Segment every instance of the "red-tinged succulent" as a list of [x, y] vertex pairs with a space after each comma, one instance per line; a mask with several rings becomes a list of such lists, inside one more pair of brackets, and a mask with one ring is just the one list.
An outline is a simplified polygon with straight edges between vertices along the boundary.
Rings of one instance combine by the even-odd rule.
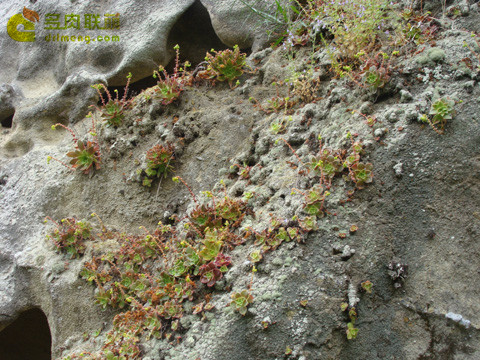
[[223, 253], [219, 253], [216, 257], [214, 263], [221, 271], [223, 267], [225, 270], [230, 264], [231, 266], [231, 257], [229, 256], [224, 255]]
[[[132, 76], [131, 72], [127, 76], [127, 81], [126, 85], [124, 89], [124, 96], [121, 98], [119, 98], [118, 90], [113, 90], [117, 96], [113, 97], [108, 89], [104, 84], [100, 84], [92, 85], [93, 88], [97, 90], [102, 103], [101, 107], [94, 105], [90, 105], [99, 111], [100, 115], [107, 124], [108, 127], [112, 126], [117, 127], [121, 125], [125, 116], [124, 112], [130, 107], [132, 103], [132, 99], [127, 99], [128, 89]], [[106, 100], [102, 93], [103, 90], [107, 96], [106, 95]]]
[[248, 305], [252, 303], [253, 301], [253, 297], [247, 290], [243, 290], [240, 292], [236, 292], [231, 295], [232, 300], [230, 304], [234, 309], [238, 311], [244, 316], [246, 315]]
[[78, 221], [74, 218], [65, 218], [60, 221], [60, 224], [52, 220], [57, 226], [47, 237], [47, 238], [52, 240], [58, 252], [62, 252], [70, 255], [72, 259], [74, 258], [81, 257], [84, 253], [86, 248], [84, 241], [92, 239], [92, 235], [91, 232], [92, 228], [90, 224], [86, 222]]
[[212, 230], [211, 231], [208, 227], [205, 231], [205, 239], [203, 242], [203, 246], [201, 250], [198, 254], [203, 260], [208, 261], [215, 259], [219, 252], [223, 244], [222, 236], [218, 232], [216, 229]]
[[101, 159], [100, 148], [95, 129], [95, 123], [92, 117], [92, 127], [90, 130], [90, 135], [93, 136], [93, 141], [82, 141], [78, 139], [74, 131], [70, 128], [60, 123], [51, 126], [52, 130], [55, 130], [58, 126], [62, 127], [72, 135], [75, 148], [75, 150], [65, 154], [73, 159], [70, 162], [71, 166], [51, 156], [47, 156], [47, 164], [51, 160], [55, 160], [74, 172], [77, 168], [87, 174], [93, 175], [93, 170], [100, 168]]
[[310, 215], [320, 217], [324, 217], [324, 203], [327, 193], [324, 192], [324, 188], [320, 185], [316, 185], [307, 192], [305, 196], [305, 211]]
[[229, 49], [222, 51], [211, 51], [214, 55], [207, 53], [205, 59], [208, 64], [207, 70], [201, 76], [209, 79], [221, 81], [228, 81], [231, 86], [233, 80], [234, 80], [243, 74], [246, 63], [246, 54], [240, 52], [238, 45], [234, 45], [233, 51]]
[[209, 287], [210, 287], [214, 286], [216, 282], [220, 280], [223, 276], [222, 272], [218, 269], [214, 262], [209, 263], [201, 266], [199, 274], [201, 282]]
[[373, 172], [372, 174], [373, 165], [370, 163], [365, 164], [360, 162], [355, 164], [351, 167], [352, 175], [351, 174], [352, 179], [355, 183], [358, 189], [362, 189], [363, 188], [365, 184], [371, 183], [373, 180]]
[[168, 74], [163, 66], [159, 66], [159, 70], [154, 70], [153, 76], [157, 81], [157, 85], [154, 89], [155, 93], [161, 101], [162, 105], [167, 105], [177, 100], [185, 88], [186, 84], [188, 84], [190, 75], [186, 69], [190, 66], [190, 62], [185, 62], [183, 68], [179, 68], [179, 45], [175, 45], [174, 50], [176, 51], [175, 66], [173, 70], [173, 74]]
[[73, 168], [78, 169], [82, 171], [86, 174], [88, 174], [95, 169], [99, 170], [101, 161], [100, 154], [100, 150], [98, 144], [90, 141], [84, 142], [78, 139], [76, 146], [77, 150], [65, 154], [73, 159], [70, 162]]
[[157, 144], [149, 150], [148, 150], [146, 155], [147, 167], [144, 171], [145, 171], [146, 177], [143, 181], [143, 185], [149, 187], [155, 178], [159, 178], [162, 176], [166, 177], [168, 172], [173, 171], [173, 167], [171, 163], [174, 159], [174, 153], [175, 149], [172, 144], [161, 145]]
[[323, 176], [330, 180], [337, 174], [343, 171], [343, 166], [341, 160], [338, 155], [333, 154], [329, 149], [324, 149], [318, 157], [313, 157], [310, 164], [313, 170], [319, 173]]

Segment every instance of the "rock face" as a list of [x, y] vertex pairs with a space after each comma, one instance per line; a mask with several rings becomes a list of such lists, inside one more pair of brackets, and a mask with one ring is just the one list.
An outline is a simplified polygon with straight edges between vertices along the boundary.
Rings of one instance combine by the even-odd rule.
[[[33, 308], [41, 309], [49, 321], [53, 359], [85, 351], [99, 351], [118, 311], [95, 305], [96, 288], [78, 277], [86, 261], [119, 245], [111, 239], [86, 243], [85, 255], [75, 260], [57, 252], [45, 236], [53, 226], [42, 224], [46, 216], [56, 220], [73, 216], [96, 223], [94, 232], [101, 233], [103, 225], [89, 215], [96, 212], [108, 230], [137, 234], [177, 215], [182, 226], [195, 205], [187, 189], [168, 178], [156, 180], [150, 189], [140, 185], [137, 170], [144, 166], [147, 150], [158, 144], [175, 144], [174, 174], [188, 182], [194, 194], [213, 189], [219, 198], [247, 199], [252, 212], [244, 218], [239, 231], [254, 233], [271, 226], [271, 215], [288, 225], [294, 216], [305, 217], [305, 193], [319, 182], [305, 165], [319, 151], [319, 134], [325, 149], [349, 149], [352, 141], [347, 132], [363, 143], [362, 162], [373, 164], [373, 182], [355, 190], [347, 175], [334, 177], [325, 202], [327, 213], [301, 242], [289, 241], [266, 253], [252, 276], [252, 252], [259, 248], [251, 238], [229, 252], [233, 264], [213, 289], [196, 282], [201, 296], [209, 295], [213, 311], [194, 314], [192, 308], [202, 297], [186, 302], [177, 340], [161, 338], [142, 343], [142, 359], [204, 359], [209, 360], [294, 358], [299, 359], [480, 359], [480, 283], [478, 275], [480, 252], [480, 145], [478, 68], [463, 66], [466, 56], [478, 61], [462, 43], [469, 40], [469, 32], [443, 29], [434, 46], [427, 43], [425, 52], [400, 57], [401, 72], [392, 75], [389, 85], [375, 93], [352, 85], [345, 79], [335, 79], [323, 72], [329, 58], [324, 48], [313, 55], [301, 49], [295, 58], [288, 59], [282, 49], [254, 51], [247, 60], [255, 70], [240, 77], [240, 87], [200, 82], [183, 92], [178, 102], [162, 107], [150, 89], [135, 98], [120, 127], [97, 126], [102, 156], [101, 168], [91, 177], [69, 170], [54, 161], [47, 165], [47, 155], [67, 162], [66, 153], [72, 150], [71, 136], [67, 131], [50, 129], [57, 121], [70, 125], [81, 140], [90, 138], [91, 118], [85, 118], [89, 106], [98, 100], [90, 85], [103, 81], [111, 85], [121, 85], [129, 71], [138, 79], [150, 75], [154, 67], [171, 62], [173, 44], [184, 41], [188, 54], [199, 54], [202, 36], [194, 35], [195, 45], [183, 37], [195, 13], [211, 17], [213, 30], [225, 45], [240, 44], [258, 50], [265, 40], [264, 33], [252, 30], [253, 18], [238, 1], [190, 1], [94, 2], [38, 2], [29, 6], [41, 15], [37, 39], [49, 35], [43, 29], [46, 13], [76, 14], [118, 12], [125, 23], [118, 32], [121, 44], [93, 44], [15, 43], [2, 31], [0, 42], [2, 49], [0, 72], [0, 112], [2, 123], [0, 143], [0, 331], [15, 322], [19, 315]], [[252, 106], [250, 96], [265, 107], [276, 93], [270, 82], [286, 78], [291, 68], [300, 72], [311, 58], [319, 59], [316, 99], [287, 113], [287, 109], [267, 114]], [[431, 102], [446, 96], [455, 101], [455, 114], [441, 136], [417, 120], [430, 109]], [[233, 292], [249, 289], [254, 298], [244, 317], [228, 306]], [[357, 309], [357, 339], [346, 340], [348, 317], [340, 308], [344, 302]], [[9, 18], [22, 10], [12, 2], [0, 3], [1, 27], [5, 28]], [[469, 11], [457, 21], [471, 31], [480, 31], [478, 15]], [[374, 284], [372, 295], [360, 289], [367, 280]], [[377, 122], [369, 123], [357, 113], [375, 116]], [[0, 332], [0, 349], [9, 342]]]
[[[201, 61], [207, 50], [224, 45], [241, 44], [242, 48], [260, 47], [265, 30], [253, 26], [253, 21], [244, 16], [246, 7], [233, 1], [222, 1], [215, 4], [205, 3], [211, 14], [218, 5], [225, 11], [214, 18], [217, 34], [213, 29], [206, 9], [199, 0], [164, 1], [144, 1], [140, 3], [109, 1], [100, 3], [84, 2], [40, 2], [30, 5], [31, 9], [39, 14], [40, 20], [35, 25], [35, 42], [21, 42], [12, 40], [6, 32], [2, 32], [0, 40], [4, 56], [0, 60], [0, 94], [1, 98], [0, 113], [2, 121], [15, 113], [14, 127], [21, 126], [27, 131], [42, 121], [53, 124], [58, 121], [75, 122], [81, 120], [95, 99], [96, 93], [89, 85], [102, 82], [111, 86], [124, 85], [129, 71], [134, 75], [133, 81], [151, 76], [153, 70], [170, 62], [174, 54], [173, 47], [176, 43], [185, 44], [186, 55], [192, 61]], [[23, 153], [32, 146], [34, 129], [28, 136], [14, 135], [10, 144], [2, 149], [6, 156], [16, 156]], [[0, 4], [1, 22], [0, 26], [5, 29], [10, 18], [23, 10], [14, 1], [6, 1]], [[227, 9], [234, 11], [238, 24], [227, 22]], [[183, 18], [184, 13], [188, 15], [188, 21]], [[29, 119], [35, 118], [34, 124]]]

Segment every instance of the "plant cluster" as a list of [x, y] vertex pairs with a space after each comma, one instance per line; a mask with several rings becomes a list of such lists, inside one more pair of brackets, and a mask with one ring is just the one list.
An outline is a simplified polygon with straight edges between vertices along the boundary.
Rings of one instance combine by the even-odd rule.
[[[346, 335], [347, 335], [347, 339], [350, 340], [356, 339], [359, 329], [355, 327], [355, 323], [357, 319], [357, 313], [355, 307], [348, 307], [348, 303], [343, 303], [342, 306], [343, 311], [349, 310], [348, 311], [348, 315], [350, 320], [347, 324]], [[346, 307], [344, 306], [347, 305]]]
[[284, 242], [291, 242], [289, 241], [303, 242], [306, 234], [316, 229], [316, 220], [309, 216], [300, 221], [296, 216], [291, 220], [281, 220], [274, 218], [271, 219], [269, 227], [259, 232], [257, 231], [251, 231], [255, 239], [254, 245], [261, 247], [255, 250], [250, 253], [249, 258], [252, 263], [256, 263], [261, 261], [263, 257], [267, 252], [272, 251], [279, 247]]
[[152, 234], [146, 231], [144, 235], [133, 235], [104, 231], [100, 237], [118, 240], [118, 249], [93, 257], [91, 261], [86, 262], [81, 273], [82, 278], [97, 287], [96, 302], [103, 308], [111, 307], [122, 311], [114, 317], [114, 328], [107, 334], [102, 355], [107, 358], [134, 359], [142, 355], [139, 341], [153, 337], [173, 340], [180, 327], [179, 319], [185, 314], [184, 302], [201, 300], [194, 308], [195, 313], [208, 310], [213, 307], [199, 297], [202, 283], [208, 288], [212, 287], [220, 280], [231, 265], [231, 258], [225, 253], [245, 240], [234, 232], [241, 224], [245, 215], [251, 212], [243, 201], [232, 199], [226, 196], [219, 198], [208, 192], [208, 201], [197, 205], [187, 216], [181, 233], [177, 226], [160, 224]]
[[175, 45], [174, 50], [176, 51], [175, 64], [173, 71], [173, 74], [169, 74], [163, 66], [159, 66], [159, 70], [154, 70], [153, 76], [157, 81], [157, 86], [154, 88], [156, 95], [161, 101], [162, 105], [167, 105], [173, 102], [179, 98], [180, 94], [184, 91], [186, 86], [191, 82], [191, 74], [186, 70], [192, 65], [187, 61], [183, 64], [183, 68], [180, 67], [179, 56], [179, 45]]
[[88, 222], [78, 221], [74, 218], [64, 218], [58, 223], [48, 216], [44, 221], [50, 220], [57, 226], [46, 236], [48, 240], [52, 241], [55, 247], [57, 252], [67, 254], [73, 259], [83, 256], [86, 248], [84, 241], [93, 240], [92, 231], [92, 227]]
[[[300, 174], [308, 175], [315, 185], [304, 191], [297, 189], [292, 189], [292, 194], [297, 193], [302, 194], [305, 199], [303, 206], [304, 211], [309, 215], [308, 219], [310, 224], [307, 228], [315, 229], [315, 219], [324, 217], [327, 212], [325, 208], [325, 200], [330, 194], [330, 190], [334, 177], [342, 175], [344, 180], [353, 182], [355, 185], [355, 189], [363, 189], [365, 186], [373, 181], [373, 164], [361, 162], [361, 155], [363, 152], [363, 145], [358, 141], [354, 141], [352, 133], [347, 133], [347, 139], [350, 139], [351, 146], [347, 149], [340, 149], [334, 150], [323, 147], [321, 136], [318, 137], [319, 149], [318, 153], [306, 164], [304, 163], [285, 139], [281, 138], [297, 158], [297, 159], [307, 171], [299, 171]], [[348, 192], [349, 196], [353, 195], [354, 190]]]
[[373, 164], [360, 162], [361, 156], [363, 152], [363, 145], [358, 141], [354, 141], [352, 133], [347, 133], [347, 139], [350, 139], [351, 145], [348, 150], [338, 149], [340, 150], [324, 149], [320, 136], [319, 139], [319, 151], [317, 155], [313, 157], [308, 165], [320, 178], [320, 183], [325, 185], [329, 190], [332, 180], [335, 176], [347, 171], [348, 175], [344, 176], [345, 179], [354, 182], [357, 189], [362, 189], [367, 184], [373, 182]]
[[175, 159], [174, 155], [175, 147], [171, 144], [161, 145], [157, 144], [147, 151], [146, 158], [147, 166], [145, 170], [140, 172], [146, 177], [143, 178], [142, 185], [145, 186], [150, 187], [153, 181], [157, 178], [166, 177], [169, 172], [173, 171], [173, 167], [170, 163]]
[[235, 45], [233, 50], [227, 49], [228, 50], [218, 51], [212, 50], [206, 54], [205, 60], [207, 64], [207, 69], [198, 73], [199, 77], [203, 79], [222, 82], [227, 80], [231, 87], [233, 82], [233, 81], [239, 77], [244, 73], [246, 66], [246, 54], [240, 52], [238, 45]]
[[[125, 116], [124, 112], [130, 107], [132, 103], [132, 99], [127, 99], [128, 89], [132, 76], [131, 72], [127, 76], [127, 81], [126, 85], [124, 89], [124, 95], [120, 100], [118, 90], [114, 90], [115, 94], [115, 98], [113, 98], [109, 90], [104, 84], [100, 84], [92, 85], [93, 88], [96, 89], [101, 100], [102, 106], [90, 105], [93, 107], [100, 113], [100, 117], [106, 122], [107, 126], [111, 126], [116, 127], [120, 126], [123, 122]], [[105, 99], [102, 93], [102, 89], [106, 93], [107, 97]]]
[[70, 165], [68, 165], [62, 161], [50, 156], [47, 157], [48, 164], [53, 159], [73, 171], [78, 170], [82, 171], [85, 174], [93, 175], [94, 170], [100, 169], [101, 158], [100, 149], [95, 128], [94, 120], [92, 118], [92, 127], [89, 134], [93, 136], [93, 141], [83, 141], [78, 139], [72, 129], [60, 123], [51, 126], [53, 131], [59, 126], [69, 131], [73, 138], [74, 145], [75, 149], [72, 151], [67, 153], [66, 155], [71, 158]]
[[416, 45], [419, 45], [429, 41], [433, 40], [438, 29], [435, 18], [431, 16], [430, 12], [424, 13], [417, 13], [412, 9], [407, 8], [399, 14], [404, 24], [402, 28], [395, 33], [395, 44], [405, 44], [412, 43]]

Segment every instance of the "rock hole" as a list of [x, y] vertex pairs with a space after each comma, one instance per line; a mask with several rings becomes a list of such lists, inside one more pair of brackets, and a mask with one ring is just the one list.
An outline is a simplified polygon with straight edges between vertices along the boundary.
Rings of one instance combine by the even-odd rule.
[[7, 117], [2, 120], [1, 119], [1, 124], [2, 128], [12, 128], [13, 123], [13, 119], [14, 115], [13, 113], [12, 115]]
[[[180, 47], [180, 62], [182, 63], [187, 60], [192, 64], [192, 68], [204, 60], [207, 51], [210, 51], [212, 48], [218, 51], [227, 49], [228, 48], [219, 38], [215, 32], [208, 11], [199, 0], [196, 0], [182, 15], [171, 29], [168, 40], [168, 49], [172, 49], [177, 43]], [[171, 63], [165, 68], [170, 72], [174, 66], [174, 58]], [[252, 49], [242, 49], [243, 52], [250, 54]]]
[[0, 332], [0, 338], [1, 360], [24, 360], [28, 359], [43, 360], [50, 360], [52, 355], [51, 352], [51, 335], [47, 318], [41, 309], [34, 308], [23, 312], [14, 322], [7, 326], [4, 330]]

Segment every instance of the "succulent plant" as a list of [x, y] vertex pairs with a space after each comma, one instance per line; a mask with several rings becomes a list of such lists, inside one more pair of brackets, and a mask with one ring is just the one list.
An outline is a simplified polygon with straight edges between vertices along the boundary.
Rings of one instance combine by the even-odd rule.
[[214, 262], [209, 262], [209, 263], [202, 265], [200, 268], [199, 277], [200, 275], [200, 281], [205, 284], [209, 287], [212, 287], [219, 280], [223, 277], [222, 273], [215, 264]]
[[205, 238], [203, 242], [203, 247], [199, 253], [198, 253], [201, 258], [205, 261], [210, 261], [217, 257], [223, 244], [223, 242], [220, 237], [217, 229], [210, 230], [208, 227], [205, 231]]
[[257, 249], [250, 253], [249, 258], [251, 262], [255, 263], [260, 262], [262, 258], [262, 255], [261, 251]]
[[444, 128], [447, 122], [447, 120], [451, 120], [455, 114], [454, 106], [456, 101], [448, 98], [442, 98], [432, 103], [429, 115], [433, 115], [431, 120], [425, 115], [422, 120], [428, 122], [435, 131], [440, 134], [443, 134]]
[[316, 216], [308, 216], [303, 219], [298, 221], [301, 227], [301, 228], [308, 232], [317, 230], [318, 228], [317, 220]]
[[227, 267], [231, 265], [231, 257], [229, 256], [224, 255], [223, 253], [219, 253], [216, 257], [214, 263], [220, 270], [220, 271], [225, 272], [227, 271]]
[[349, 322], [347, 325], [347, 331], [346, 329], [347, 338], [348, 340], [352, 340], [356, 338], [358, 334], [359, 329], [355, 327], [353, 322]]
[[234, 45], [233, 51], [229, 49], [222, 51], [216, 51], [212, 49], [211, 51], [214, 55], [207, 53], [205, 59], [207, 61], [208, 65], [206, 72], [206, 76], [210, 79], [221, 81], [227, 81], [231, 84], [233, 80], [234, 80], [243, 74], [246, 62], [246, 54], [240, 52], [238, 45]]
[[351, 168], [352, 174], [352, 179], [355, 183], [358, 189], [362, 189], [363, 188], [365, 184], [371, 183], [373, 180], [373, 171], [372, 173], [373, 166], [370, 162], [366, 164], [359, 162], [354, 164]]
[[310, 165], [314, 171], [319, 172], [321, 176], [323, 176], [330, 180], [338, 173], [343, 172], [343, 166], [341, 161], [339, 157], [332, 154], [331, 150], [324, 149], [319, 156], [312, 158]]
[[153, 73], [153, 77], [157, 80], [157, 85], [154, 89], [157, 97], [160, 98], [163, 105], [167, 105], [177, 100], [182, 92], [183, 92], [188, 81], [189, 74], [186, 69], [190, 66], [190, 62], [185, 62], [183, 68], [180, 68], [179, 57], [179, 46], [178, 44], [173, 48], [176, 52], [175, 62], [175, 66], [173, 70], [173, 74], [168, 74], [166, 70], [163, 66], [159, 66], [159, 71], [155, 70]]
[[99, 169], [101, 160], [99, 147], [96, 143], [89, 141], [84, 142], [79, 139], [76, 144], [77, 150], [65, 154], [73, 159], [69, 162], [73, 167], [82, 171], [86, 174], [89, 174], [94, 169]]
[[[184, 89], [184, 85], [179, 81], [177, 77], [166, 75], [162, 79], [160, 75], [154, 74], [154, 78], [158, 78], [157, 87], [154, 88], [156, 95], [160, 98], [163, 105], [167, 105], [177, 100]], [[164, 68], [160, 66], [159, 71], [167, 74]]]
[[313, 215], [319, 217], [324, 217], [324, 202], [326, 195], [322, 186], [320, 185], [316, 185], [309, 190], [306, 194], [305, 199], [306, 197], [305, 204], [305, 212], [309, 214], [309, 215]]
[[166, 177], [168, 173], [173, 170], [173, 166], [171, 164], [172, 160], [174, 160], [174, 153], [175, 147], [171, 144], [161, 145], [157, 144], [149, 150], [148, 150], [146, 155], [147, 167], [145, 170], [146, 177], [143, 181], [143, 186], [151, 186], [153, 179], [158, 178], [162, 176]]
[[92, 229], [91, 225], [86, 222], [78, 221], [74, 218], [65, 218], [60, 221], [60, 224], [53, 222], [58, 226], [46, 237], [52, 240], [58, 252], [69, 254], [72, 259], [80, 257], [84, 254], [86, 248], [84, 241], [92, 239], [91, 231]]
[[364, 80], [365, 84], [373, 89], [377, 89], [382, 88], [387, 84], [388, 80], [387, 72], [384, 68], [380, 67], [378, 70], [376, 66], [371, 66], [364, 74]]
[[364, 291], [370, 294], [372, 293], [372, 291], [373, 283], [371, 281], [367, 280], [361, 283], [361, 287], [363, 290]]
[[447, 99], [441, 98], [434, 102], [431, 106], [430, 113], [433, 117], [432, 122], [436, 125], [441, 122], [445, 120], [451, 120], [454, 113], [454, 109], [455, 101], [451, 99], [445, 98]]
[[108, 126], [112, 126], [117, 127], [121, 125], [125, 116], [124, 111], [126, 108], [128, 106], [117, 99], [110, 99], [101, 110], [100, 116], [105, 120]]
[[50, 156], [47, 157], [48, 164], [52, 159], [60, 163], [71, 170], [74, 171], [78, 169], [87, 174], [93, 175], [93, 171], [100, 168], [101, 159], [100, 148], [95, 130], [95, 123], [92, 118], [92, 126], [90, 133], [93, 137], [93, 141], [82, 141], [78, 139], [74, 131], [70, 128], [60, 123], [51, 126], [52, 130], [56, 130], [58, 126], [62, 127], [72, 135], [75, 150], [66, 154], [67, 156], [72, 158], [69, 165], [60, 160]]
[[239, 311], [241, 315], [245, 316], [246, 314], [248, 305], [252, 303], [253, 301], [253, 297], [247, 290], [243, 290], [240, 292], [234, 292], [231, 296], [232, 300], [230, 304], [235, 310]]
[[[114, 90], [116, 95], [114, 99], [109, 90], [104, 84], [100, 84], [92, 85], [93, 88], [96, 89], [100, 97], [102, 104], [101, 108], [95, 105], [90, 106], [97, 109], [100, 113], [101, 118], [106, 121], [108, 127], [111, 126], [117, 127], [121, 125], [125, 116], [124, 112], [129, 108], [132, 102], [132, 99], [127, 100], [128, 89], [132, 76], [131, 72], [127, 76], [127, 81], [126, 85], [124, 89], [124, 96], [121, 98], [119, 98], [118, 90]], [[106, 93], [108, 102], [103, 96], [102, 90]]]
[[158, 306], [160, 316], [161, 316], [168, 320], [168, 319], [175, 318], [181, 318], [183, 314], [183, 309], [182, 305], [174, 303], [175, 302], [170, 301], [166, 301], [163, 305]]

